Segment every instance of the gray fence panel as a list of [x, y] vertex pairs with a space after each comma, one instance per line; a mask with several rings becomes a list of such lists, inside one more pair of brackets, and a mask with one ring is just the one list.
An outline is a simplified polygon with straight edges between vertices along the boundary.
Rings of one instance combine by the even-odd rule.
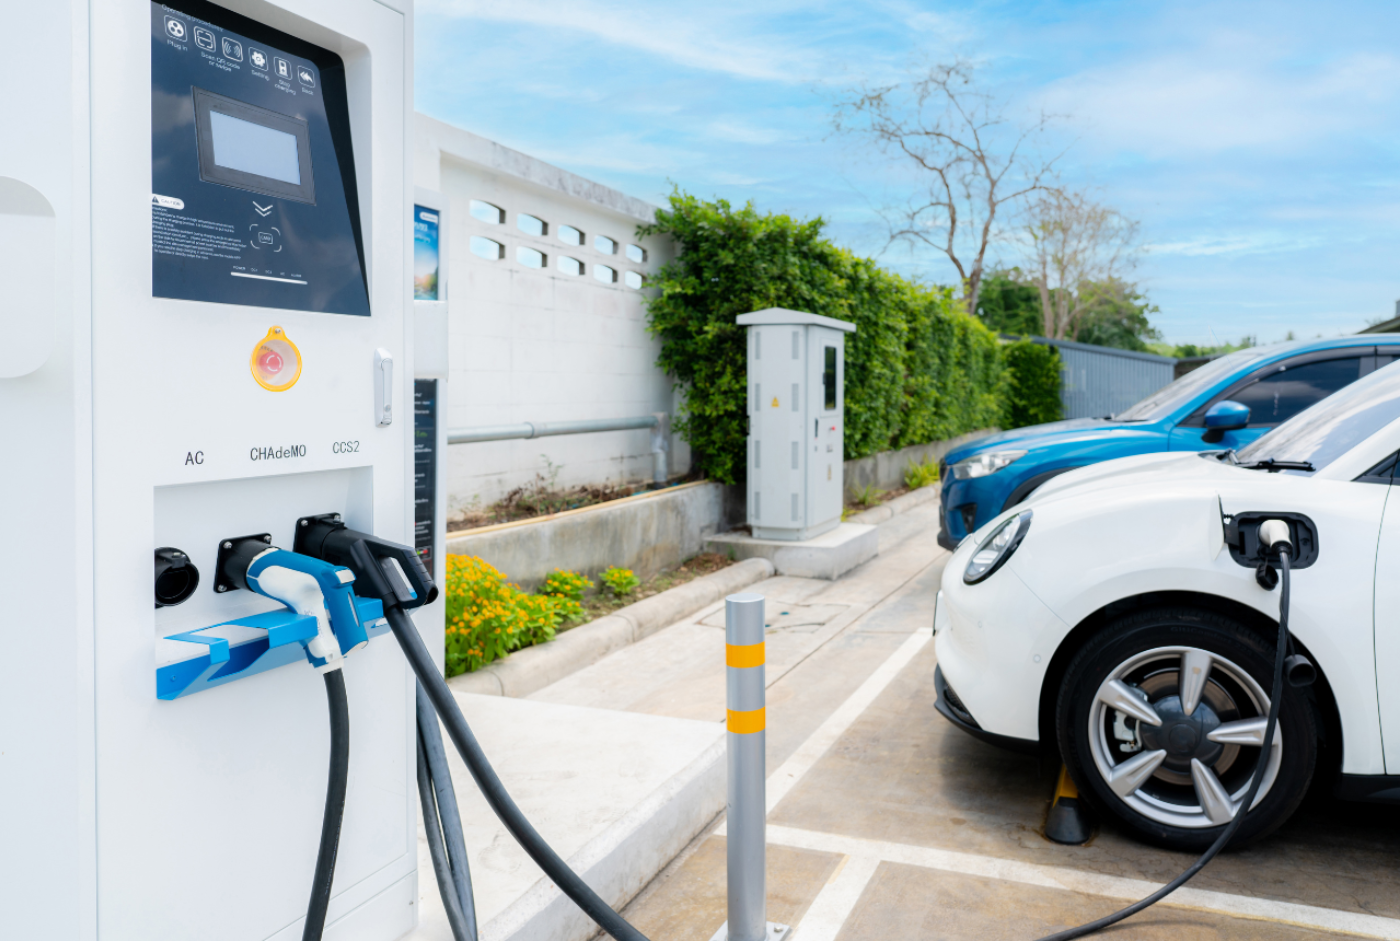
[[1066, 418], [1102, 417], [1122, 411], [1173, 381], [1174, 359], [1165, 357], [1065, 341], [1045, 340], [1038, 337], [1035, 341], [1058, 347], [1062, 363], [1061, 398]]

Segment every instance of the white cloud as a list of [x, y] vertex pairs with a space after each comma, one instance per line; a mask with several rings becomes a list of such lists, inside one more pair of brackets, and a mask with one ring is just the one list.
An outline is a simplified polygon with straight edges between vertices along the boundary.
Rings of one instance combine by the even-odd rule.
[[1154, 255], [1177, 255], [1191, 257], [1230, 255], [1262, 254], [1305, 250], [1323, 244], [1323, 238], [1292, 238], [1273, 233], [1264, 233], [1256, 235], [1200, 236], [1184, 240], [1149, 244], [1145, 248], [1148, 253]]
[[1381, 108], [1389, 119], [1400, 83], [1400, 59], [1388, 54], [1357, 53], [1331, 61], [1297, 63], [1289, 50], [1266, 38], [1227, 30], [1205, 35], [1191, 47], [1086, 70], [1052, 83], [1038, 96], [1047, 110], [1075, 115], [1087, 126], [1089, 136], [1101, 145], [1158, 158], [1176, 158], [1238, 150], [1266, 151], [1272, 156], [1327, 146], [1337, 136], [1373, 125]]
[[790, 42], [788, 36], [762, 28], [764, 20], [781, 10], [773, 4], [739, 6], [729, 11], [711, 3], [702, 7], [672, 5], [657, 9], [574, 0], [535, 0], [531, 2], [502, 2], [498, 0], [422, 0], [416, 5], [419, 12], [579, 32], [594, 39], [630, 48], [697, 69], [719, 72], [743, 78], [798, 84], [822, 75], [823, 54]]
[[705, 133], [709, 138], [737, 143], [764, 146], [795, 139], [792, 134], [771, 126], [759, 126], [728, 120], [711, 121], [706, 127]]

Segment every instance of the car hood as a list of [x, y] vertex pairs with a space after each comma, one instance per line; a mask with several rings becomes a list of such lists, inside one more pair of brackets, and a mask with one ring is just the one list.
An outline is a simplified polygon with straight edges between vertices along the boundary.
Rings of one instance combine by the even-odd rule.
[[1000, 450], [1027, 450], [1080, 445], [1106, 439], [1159, 438], [1163, 432], [1156, 423], [1118, 423], [1099, 418], [1067, 420], [1015, 429], [978, 439], [948, 453], [944, 458], [949, 465], [987, 451]]
[[1157, 452], [1109, 460], [1073, 470], [1051, 479], [1035, 490], [1029, 503], [1059, 497], [1082, 488], [1097, 488], [1107, 486], [1143, 485], [1150, 489], [1157, 487], [1169, 479], [1175, 480], [1185, 475], [1211, 476], [1235, 469], [1232, 465], [1223, 464], [1209, 455], [1219, 452]]

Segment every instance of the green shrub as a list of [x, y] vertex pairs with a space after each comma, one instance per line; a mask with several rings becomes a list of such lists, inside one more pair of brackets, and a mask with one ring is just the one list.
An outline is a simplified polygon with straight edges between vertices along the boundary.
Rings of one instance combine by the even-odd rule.
[[546, 595], [532, 595], [507, 582], [497, 569], [477, 557], [448, 554], [446, 586], [446, 672], [448, 677], [475, 670], [516, 650], [553, 639], [560, 620], [559, 599]]
[[907, 487], [911, 489], [917, 489], [937, 483], [939, 479], [938, 465], [936, 461], [917, 463], [911, 460], [908, 464], [904, 476], [904, 480]]
[[584, 575], [570, 571], [557, 569], [548, 574], [539, 593], [569, 599], [575, 601], [581, 601], [585, 592], [595, 584]]
[[1003, 394], [1002, 427], [1009, 429], [1059, 420], [1062, 416], [1061, 389], [1061, 365], [1059, 353], [1055, 347], [1022, 339], [1006, 346], [1003, 351], [1005, 363], [1005, 387]]
[[658, 291], [648, 302], [649, 330], [663, 342], [658, 361], [684, 395], [674, 427], [692, 447], [692, 465], [717, 482], [734, 483], [745, 477], [747, 418], [745, 329], [734, 323], [737, 315], [770, 307], [783, 307], [853, 322], [858, 331], [846, 337], [844, 456], [847, 460], [886, 450], [942, 439], [996, 424], [1000, 418], [1001, 357], [995, 334], [962, 310], [950, 290], [909, 281], [822, 238], [823, 219], [797, 220], [785, 215], [759, 214], [750, 203], [736, 210], [725, 200], [704, 201], [676, 190], [654, 224], [638, 227], [639, 235], [670, 234], [680, 244], [680, 255], [649, 280]]
[[886, 491], [870, 485], [862, 488], [855, 488], [850, 491], [850, 501], [853, 505], [868, 508], [878, 505]]
[[640, 581], [632, 570], [616, 567], [611, 567], [600, 574], [600, 578], [608, 590], [620, 598], [631, 594], [639, 585]]
[[556, 609], [564, 622], [580, 622], [586, 615], [581, 603], [585, 591], [593, 586], [593, 582], [585, 576], [571, 571], [557, 569], [547, 575], [539, 593], [556, 600]]

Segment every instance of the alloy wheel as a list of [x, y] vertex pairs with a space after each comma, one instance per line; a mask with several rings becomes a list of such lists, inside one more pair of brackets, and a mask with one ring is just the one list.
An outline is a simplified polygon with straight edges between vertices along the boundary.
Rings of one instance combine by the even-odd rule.
[[[1119, 664], [1100, 684], [1088, 715], [1088, 741], [1095, 766], [1109, 789], [1132, 810], [1162, 825], [1201, 830], [1228, 823], [1239, 807], [1263, 756], [1261, 747], [1270, 703], [1266, 691], [1243, 669], [1229, 659], [1205, 649], [1186, 646], [1165, 646], [1142, 652]], [[1264, 800], [1277, 777], [1283, 754], [1284, 733], [1280, 721], [1264, 766], [1264, 778], [1253, 806]]]

